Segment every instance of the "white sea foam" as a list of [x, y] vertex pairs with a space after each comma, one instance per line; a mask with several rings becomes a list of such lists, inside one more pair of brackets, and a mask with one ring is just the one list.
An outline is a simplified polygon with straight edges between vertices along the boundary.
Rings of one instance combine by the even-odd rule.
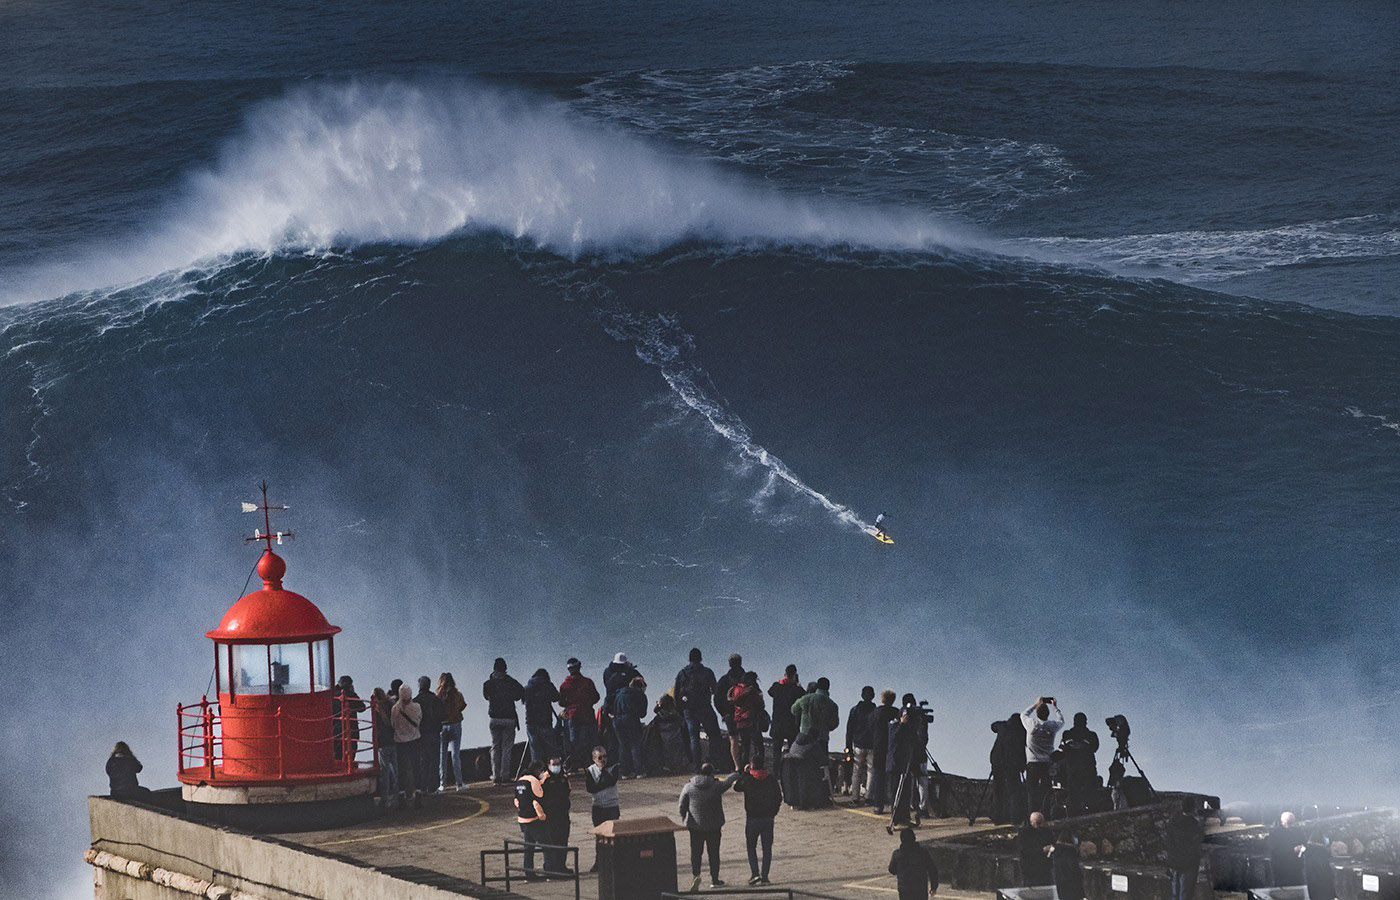
[[329, 248], [379, 242], [422, 244], [465, 229], [502, 232], [570, 257], [591, 252], [648, 252], [685, 240], [813, 245], [849, 245], [896, 250], [942, 247], [973, 249], [979, 245], [966, 231], [920, 212], [785, 194], [725, 172], [711, 163], [678, 158], [635, 136], [583, 119], [562, 104], [460, 81], [395, 81], [307, 86], [256, 107], [213, 164], [188, 176], [168, 206], [142, 232], [72, 256], [71, 261], [11, 277], [0, 289], [6, 299], [30, 299], [125, 283], [237, 253]]
[[1393, 215], [1370, 215], [1252, 230], [1218, 231], [1198, 230], [1089, 239], [1061, 237], [1031, 238], [1008, 243], [1051, 253], [1062, 258], [1082, 260], [1114, 270], [1137, 274], [1155, 274], [1186, 282], [1201, 283], [1217, 282], [1274, 268], [1335, 260], [1374, 258], [1400, 254], [1400, 219]]

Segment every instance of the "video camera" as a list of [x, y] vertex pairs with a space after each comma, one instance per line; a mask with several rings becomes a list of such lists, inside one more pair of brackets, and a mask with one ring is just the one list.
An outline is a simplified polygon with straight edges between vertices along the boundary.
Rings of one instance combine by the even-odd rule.
[[1118, 745], [1118, 753], [1126, 755], [1128, 748], [1130, 729], [1128, 721], [1124, 715], [1118, 714], [1105, 719], [1105, 723], [1109, 729], [1111, 735], [1116, 741]]

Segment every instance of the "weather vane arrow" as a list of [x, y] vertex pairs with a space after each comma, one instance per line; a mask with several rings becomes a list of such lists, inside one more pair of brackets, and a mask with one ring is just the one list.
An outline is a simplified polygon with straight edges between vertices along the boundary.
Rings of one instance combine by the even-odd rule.
[[264, 530], [255, 529], [254, 535], [244, 537], [245, 542], [261, 541], [265, 542], [267, 551], [271, 552], [274, 539], [278, 545], [282, 544], [284, 538], [289, 539], [295, 538], [293, 532], [272, 531], [270, 524], [270, 511], [286, 511], [290, 506], [283, 504], [273, 505], [268, 502], [267, 491], [267, 485], [264, 480], [261, 485], [262, 503], [241, 502], [242, 513], [251, 513], [262, 511], [264, 515]]

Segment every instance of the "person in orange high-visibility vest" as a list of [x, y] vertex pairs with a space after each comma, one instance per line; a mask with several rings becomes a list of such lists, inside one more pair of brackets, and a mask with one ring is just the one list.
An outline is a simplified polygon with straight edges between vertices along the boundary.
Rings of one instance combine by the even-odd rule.
[[545, 768], [544, 761], [531, 761], [514, 786], [514, 796], [518, 822], [526, 847], [524, 853], [524, 865], [527, 881], [541, 880], [543, 876], [535, 872], [535, 845], [550, 843], [546, 813], [541, 801], [545, 795], [541, 775]]

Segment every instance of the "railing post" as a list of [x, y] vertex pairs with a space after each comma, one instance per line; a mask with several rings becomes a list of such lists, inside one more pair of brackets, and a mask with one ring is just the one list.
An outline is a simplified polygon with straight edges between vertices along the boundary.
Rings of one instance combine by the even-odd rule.
[[177, 773], [183, 775], [185, 770], [184, 757], [183, 712], [184, 708], [183, 704], [177, 703], [177, 738], [178, 752]]
[[201, 716], [203, 732], [203, 748], [208, 776], [212, 781], [214, 775], [214, 758], [213, 717], [211, 708], [206, 695], [201, 700]]
[[355, 744], [350, 728], [349, 701], [342, 695], [339, 712], [341, 728], [341, 752], [345, 762], [345, 770], [347, 774], [353, 772], [355, 763], [353, 755]]
[[278, 774], [279, 780], [285, 776], [284, 767], [283, 741], [282, 718], [282, 709], [279, 705], [275, 713]]
[[379, 766], [378, 757], [378, 745], [377, 741], [378, 731], [378, 711], [377, 700], [371, 696], [370, 703], [371, 714], [370, 719], [372, 753], [371, 766], [377, 770]]

